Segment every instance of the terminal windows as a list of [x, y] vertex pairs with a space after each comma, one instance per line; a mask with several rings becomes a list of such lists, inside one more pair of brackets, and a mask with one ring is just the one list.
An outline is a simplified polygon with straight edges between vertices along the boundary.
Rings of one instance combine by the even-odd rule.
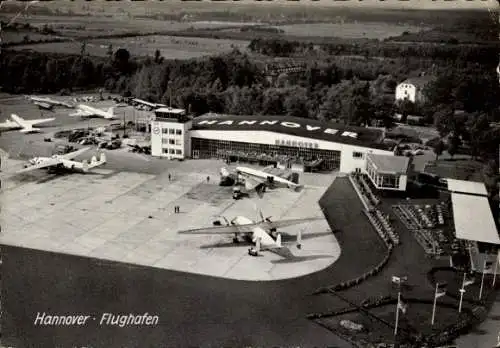
[[182, 151], [178, 149], [177, 148], [176, 153], [177, 155], [181, 155], [182, 153]]
[[176, 135], [182, 135], [182, 130], [178, 129], [176, 131]]
[[353, 152], [353, 158], [357, 158], [359, 159], [363, 158], [363, 153], [361, 152], [355, 152], [357, 151]]
[[169, 139], [169, 144], [174, 145], [175, 143], [174, 139]]
[[175, 154], [175, 153], [174, 149], [170, 149], [169, 152], [171, 154]]
[[168, 133], [168, 129], [166, 128], [162, 128], [162, 132], [163, 134], [167, 134]]
[[175, 145], [181, 145], [181, 141], [178, 139], [175, 140]]
[[168, 153], [168, 149], [164, 148], [162, 149], [164, 154], [167, 154]]
[[175, 129], [169, 129], [169, 134], [175, 134]]

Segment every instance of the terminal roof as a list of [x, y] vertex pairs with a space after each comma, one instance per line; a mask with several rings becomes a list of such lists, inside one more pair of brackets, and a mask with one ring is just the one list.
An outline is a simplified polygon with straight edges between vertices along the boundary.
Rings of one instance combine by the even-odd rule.
[[354, 127], [341, 124], [321, 121], [303, 118], [284, 116], [263, 116], [259, 115], [247, 116], [208, 113], [194, 119], [192, 130], [199, 130], [256, 131], [266, 131], [318, 140], [347, 144], [364, 147], [390, 150], [391, 145], [383, 144], [384, 132], [380, 130], [361, 127]]
[[456, 238], [461, 239], [494, 244], [500, 244], [500, 240], [496, 226], [487, 197], [478, 196], [456, 193], [452, 193], [451, 196]]
[[409, 158], [405, 156], [391, 156], [372, 154], [368, 154], [368, 157], [374, 165], [379, 173], [406, 173], [410, 162]]
[[487, 196], [486, 188], [484, 183], [452, 179], [447, 177], [446, 179], [448, 186], [448, 190], [452, 192], [459, 193], [463, 193]]

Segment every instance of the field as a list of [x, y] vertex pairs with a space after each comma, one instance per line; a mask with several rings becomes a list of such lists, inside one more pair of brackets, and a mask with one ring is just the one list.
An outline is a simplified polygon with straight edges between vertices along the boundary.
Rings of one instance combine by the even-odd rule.
[[383, 39], [388, 37], [400, 35], [405, 31], [412, 32], [416, 32], [427, 29], [424, 27], [403, 25], [369, 22], [362, 23], [325, 23], [303, 24], [295, 24], [279, 26], [277, 28], [285, 30], [285, 35], [296, 36], [319, 37], [336, 37], [352, 39], [357, 39], [361, 38], [370, 39]]
[[[248, 45], [248, 41], [238, 40], [222, 40], [203, 38], [187, 38], [167, 36], [147, 36], [141, 37], [114, 39], [104, 39], [88, 40], [86, 49], [88, 54], [94, 56], [107, 56], [108, 45], [112, 45], [114, 49], [122, 47], [127, 49], [133, 56], [153, 55], [156, 49], [160, 50], [162, 56], [168, 59], [187, 59], [231, 51], [234, 47], [244, 51]], [[16, 46], [12, 48], [17, 50], [30, 49], [41, 52], [55, 52], [71, 54], [80, 54], [81, 43], [77, 42], [59, 42], [55, 43]]]
[[4, 31], [6, 32], [2, 32], [2, 37], [3, 43], [7, 44], [12, 43], [19, 43], [24, 41], [25, 37], [30, 41], [47, 40], [49, 40], [59, 38], [59, 36], [53, 35], [47, 35], [29, 32], [18, 32]]
[[78, 16], [74, 17], [68, 16], [40, 16], [21, 17], [15, 22], [20, 23], [28, 23], [36, 27], [41, 27], [46, 25], [65, 36], [86, 36], [112, 34], [116, 34], [136, 31], [143, 33], [148, 33], [162, 31], [177, 31], [193, 29], [204, 29], [217, 28], [235, 25], [245, 25], [245, 23], [228, 23], [213, 21], [188, 21], [184, 22], [138, 18], [130, 18], [125, 15], [112, 17]]

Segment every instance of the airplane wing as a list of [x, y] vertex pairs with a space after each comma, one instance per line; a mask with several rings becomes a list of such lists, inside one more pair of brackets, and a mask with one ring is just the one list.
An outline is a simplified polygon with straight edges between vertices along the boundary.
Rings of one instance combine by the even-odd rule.
[[30, 166], [20, 170], [15, 173], [18, 174], [34, 170], [39, 169], [40, 169], [52, 166], [57, 165], [61, 163], [61, 160], [57, 159], [51, 159], [48, 159], [42, 163]]
[[7, 120], [3, 122], [0, 122], [0, 127], [3, 128], [8, 128], [19, 127], [19, 125], [17, 123], [10, 120]]
[[179, 231], [178, 234], [224, 234], [245, 233], [249, 233], [253, 231], [251, 230], [257, 226], [257, 224], [249, 224], [247, 225], [240, 225], [228, 226], [212, 227], [196, 229], [187, 230]]
[[286, 259], [291, 259], [295, 258], [295, 256], [288, 247], [282, 247], [267, 247], [260, 249], [264, 251], [269, 251], [274, 253]]
[[291, 219], [287, 220], [275, 221], [268, 222], [268, 221], [249, 224], [242, 225], [226, 226], [204, 228], [180, 231], [177, 233], [182, 234], [223, 234], [246, 233], [251, 233], [255, 227], [260, 227], [266, 229], [287, 227], [313, 221], [323, 220], [325, 218], [315, 218]]
[[93, 116], [94, 114], [90, 112], [79, 110], [78, 111], [74, 113], [70, 113], [69, 116], [72, 117], [84, 117]]
[[27, 122], [31, 124], [31, 125], [35, 125], [37, 124], [49, 122], [55, 120], [55, 118], [44, 118], [46, 119], [42, 119], [28, 120], [24, 121]]
[[66, 160], [70, 160], [84, 153], [90, 149], [90, 147], [86, 147], [81, 149], [62, 155], [59, 156], [60, 158]]
[[285, 220], [271, 221], [266, 221], [259, 224], [262, 228], [272, 229], [276, 229], [300, 224], [315, 221], [324, 220], [324, 218], [320, 217], [316, 217], [314, 218], [292, 219]]

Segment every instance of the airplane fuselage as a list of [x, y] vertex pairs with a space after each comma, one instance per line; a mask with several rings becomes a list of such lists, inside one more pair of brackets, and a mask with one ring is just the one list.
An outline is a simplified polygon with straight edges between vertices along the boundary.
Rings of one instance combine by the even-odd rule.
[[248, 176], [263, 180], [267, 183], [265, 184], [271, 187], [277, 187], [275, 186], [286, 187], [296, 187], [297, 184], [285, 179], [275, 175], [254, 169], [246, 167], [237, 167], [236, 170], [237, 174], [243, 176]]
[[[271, 246], [275, 246], [276, 242], [265, 230], [259, 227], [252, 228], [252, 234], [245, 235], [252, 241], [250, 242], [256, 243], [258, 238], [260, 238], [261, 244], [262, 247]], [[255, 222], [243, 216], [237, 216], [233, 221], [234, 225], [245, 225], [254, 223]]]
[[104, 111], [97, 108], [94, 108], [87, 105], [81, 104], [80, 103], [77, 107], [77, 109], [79, 109], [85, 112], [91, 113], [94, 116], [108, 117], [113, 116], [109, 113]]

